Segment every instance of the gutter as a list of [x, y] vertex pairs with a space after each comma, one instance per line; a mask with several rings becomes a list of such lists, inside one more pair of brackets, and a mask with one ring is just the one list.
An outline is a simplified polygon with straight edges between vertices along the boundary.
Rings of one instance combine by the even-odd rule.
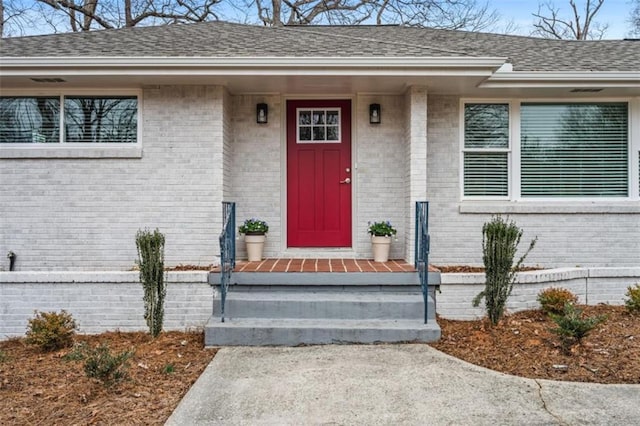
[[0, 57], [0, 76], [51, 75], [189, 75], [193, 74], [206, 75], [288, 75], [293, 74], [342, 75], [448, 75], [451, 71], [455, 74], [476, 75], [490, 75], [497, 71], [505, 62], [507, 58], [497, 57], [430, 57], [426, 58], [406, 57], [247, 57], [221, 58], [197, 57], [7, 57]]
[[595, 84], [604, 87], [640, 87], [640, 72], [630, 71], [593, 71], [541, 72], [508, 72], [498, 71], [478, 86], [481, 88], [518, 88], [529, 87], [533, 88], [538, 87], [591, 87]]

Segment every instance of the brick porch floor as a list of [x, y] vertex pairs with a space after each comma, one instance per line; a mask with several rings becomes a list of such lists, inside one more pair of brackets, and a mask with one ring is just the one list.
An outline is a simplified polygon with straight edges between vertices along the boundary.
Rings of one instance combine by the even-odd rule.
[[[235, 272], [355, 272], [379, 272], [383, 273], [396, 272], [416, 272], [414, 266], [403, 260], [390, 260], [384, 263], [378, 262], [374, 262], [369, 259], [330, 259], [304, 258], [269, 258], [259, 262], [237, 261]], [[438, 271], [430, 265], [429, 269], [432, 273]]]

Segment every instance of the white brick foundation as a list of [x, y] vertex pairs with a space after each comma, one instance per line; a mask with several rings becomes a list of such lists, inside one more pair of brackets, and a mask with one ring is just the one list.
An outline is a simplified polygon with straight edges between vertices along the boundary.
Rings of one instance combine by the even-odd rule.
[[[640, 282], [640, 268], [563, 268], [559, 269], [526, 272], [520, 273], [507, 304], [508, 311], [513, 312], [522, 310], [539, 308], [539, 304], [536, 300], [538, 293], [543, 289], [549, 287], [561, 287], [569, 290], [578, 296], [579, 303], [594, 305], [601, 303], [620, 305], [624, 303], [625, 295], [628, 287]], [[471, 307], [473, 298], [484, 289], [485, 277], [483, 273], [450, 273], [441, 275], [440, 293], [436, 293], [438, 314], [445, 318], [465, 320], [480, 318], [485, 315], [483, 299], [478, 308]]]
[[[113, 330], [129, 331], [148, 330], [144, 318], [143, 291], [138, 272], [110, 272], [0, 272], [0, 340], [17, 336], [23, 336], [26, 331], [27, 321], [34, 316], [34, 310], [43, 311], [59, 311], [63, 309], [70, 313], [76, 321], [80, 332], [90, 334]], [[167, 293], [165, 305], [164, 330], [183, 330], [203, 327], [212, 314], [213, 289], [207, 282], [208, 272], [170, 272], [167, 276]]]

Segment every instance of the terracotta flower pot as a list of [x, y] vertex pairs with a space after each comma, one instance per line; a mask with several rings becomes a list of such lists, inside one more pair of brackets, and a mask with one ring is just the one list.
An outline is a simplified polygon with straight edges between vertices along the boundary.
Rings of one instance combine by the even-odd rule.
[[385, 236], [371, 236], [372, 248], [373, 256], [375, 262], [387, 262], [389, 258], [390, 247], [391, 243], [391, 237]]
[[249, 261], [260, 261], [262, 260], [264, 245], [266, 239], [266, 235], [253, 235], [247, 234], [244, 238], [246, 245], [247, 253]]

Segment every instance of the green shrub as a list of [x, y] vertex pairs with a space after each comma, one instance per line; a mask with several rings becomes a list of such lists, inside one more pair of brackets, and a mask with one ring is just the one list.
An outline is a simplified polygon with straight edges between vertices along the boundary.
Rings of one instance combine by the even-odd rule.
[[550, 287], [543, 290], [537, 295], [537, 300], [541, 305], [543, 311], [548, 314], [562, 314], [564, 310], [565, 304], [569, 303], [573, 304], [577, 303], [577, 296], [567, 289]]
[[85, 359], [84, 364], [84, 370], [87, 376], [91, 378], [95, 378], [102, 382], [105, 386], [111, 386], [127, 377], [128, 360], [133, 356], [134, 350], [126, 351], [113, 355], [107, 345], [102, 345], [95, 348], [84, 347], [83, 354]]
[[144, 316], [151, 335], [156, 338], [162, 330], [164, 311], [164, 301], [166, 294], [166, 284], [164, 280], [164, 250], [165, 238], [163, 234], [156, 230], [152, 232], [147, 230], [139, 230], [136, 235], [136, 244], [139, 258], [138, 262], [140, 270], [139, 276], [144, 289], [144, 297], [143, 295], [145, 313]]
[[6, 352], [2, 350], [0, 350], [0, 363], [6, 362], [8, 360], [8, 356]]
[[558, 327], [550, 330], [559, 335], [562, 343], [563, 348], [567, 351], [573, 344], [578, 343], [594, 329], [597, 325], [605, 320], [606, 316], [587, 317], [583, 318], [582, 310], [576, 307], [571, 303], [566, 303], [563, 310], [562, 314], [550, 314], [552, 320], [556, 323]]
[[494, 216], [491, 221], [484, 224], [483, 229], [483, 260], [485, 268], [485, 289], [474, 298], [472, 306], [478, 306], [480, 301], [484, 296], [488, 317], [495, 326], [504, 314], [506, 302], [512, 291], [517, 272], [528, 254], [534, 248], [537, 238], [532, 240], [528, 249], [514, 266], [514, 258], [523, 232], [513, 221], [508, 222], [499, 216]]
[[85, 359], [87, 350], [87, 343], [83, 342], [73, 344], [73, 349], [62, 357], [64, 361], [77, 361]]
[[34, 312], [35, 317], [28, 321], [28, 328], [25, 341], [30, 344], [40, 347], [44, 351], [55, 351], [72, 345], [77, 325], [70, 314], [63, 310], [59, 313], [55, 312]]
[[163, 367], [162, 372], [165, 374], [171, 374], [175, 372], [175, 367], [173, 363], [168, 363]]
[[625, 303], [627, 310], [633, 313], [640, 313], [640, 284], [636, 284], [635, 286], [629, 286], [625, 294], [628, 298]]

